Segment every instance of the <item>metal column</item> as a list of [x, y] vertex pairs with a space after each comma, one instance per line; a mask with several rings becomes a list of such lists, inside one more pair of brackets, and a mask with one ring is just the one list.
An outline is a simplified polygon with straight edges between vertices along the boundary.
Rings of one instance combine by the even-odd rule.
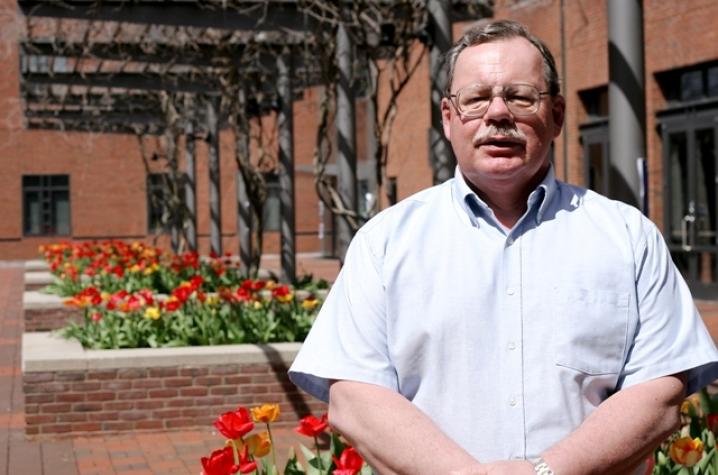
[[[337, 100], [336, 123], [338, 147], [337, 154], [337, 170], [338, 192], [347, 211], [356, 212], [358, 208], [357, 200], [356, 144], [354, 95], [352, 90], [353, 48], [353, 42], [344, 24], [340, 24], [337, 33], [337, 50], [336, 54], [339, 73], [339, 78], [337, 86]], [[337, 220], [337, 255], [343, 261], [347, 249], [353, 234], [351, 227], [345, 217], [339, 216]]]
[[431, 127], [429, 131], [430, 153], [429, 159], [432, 169], [434, 185], [445, 181], [453, 176], [456, 163], [449, 143], [444, 136], [442, 123], [441, 108], [441, 102], [448, 80], [448, 73], [444, 64], [444, 56], [451, 47], [452, 43], [452, 35], [450, 15], [451, 5], [451, 0], [428, 0], [427, 5], [428, 14], [429, 32], [431, 36], [431, 47], [429, 55], [430, 68], [431, 118]]
[[220, 173], [219, 128], [219, 108], [220, 102], [219, 97], [209, 97], [206, 103], [207, 113], [207, 138], [209, 165], [210, 194], [210, 239], [211, 251], [217, 255], [222, 255], [221, 228], [221, 210]]
[[277, 83], [279, 99], [278, 117], [279, 141], [279, 173], [280, 195], [281, 233], [281, 277], [284, 282], [296, 282], [295, 209], [294, 182], [293, 120], [291, 77], [291, 58], [289, 52], [285, 50], [277, 57], [278, 79]]
[[609, 154], [613, 170], [610, 176], [609, 194], [614, 198], [645, 209], [642, 197], [646, 195], [641, 174], [645, 158], [645, 103], [642, 0], [608, 0], [609, 56]]

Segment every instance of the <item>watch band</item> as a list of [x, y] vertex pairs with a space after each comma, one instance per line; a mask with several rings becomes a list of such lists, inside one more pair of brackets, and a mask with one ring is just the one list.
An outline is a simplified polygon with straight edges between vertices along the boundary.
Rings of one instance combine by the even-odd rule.
[[533, 468], [536, 474], [541, 475], [556, 475], [547, 463], [541, 456], [537, 458], [529, 460], [533, 464]]

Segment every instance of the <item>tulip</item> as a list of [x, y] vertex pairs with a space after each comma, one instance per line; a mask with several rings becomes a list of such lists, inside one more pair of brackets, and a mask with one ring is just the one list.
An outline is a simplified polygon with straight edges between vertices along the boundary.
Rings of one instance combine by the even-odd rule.
[[681, 437], [673, 442], [670, 447], [669, 452], [671, 458], [674, 462], [687, 467], [691, 467], [700, 461], [703, 455], [703, 444], [700, 438], [691, 439], [690, 437]]
[[251, 409], [252, 416], [255, 422], [260, 422], [267, 423], [274, 422], [278, 417], [280, 413], [280, 409], [278, 404], [264, 404], [259, 407], [255, 407]]
[[246, 439], [246, 445], [249, 449], [249, 453], [256, 458], [260, 458], [265, 456], [270, 453], [272, 445], [269, 435], [267, 431], [258, 434], [254, 434]]
[[226, 437], [230, 439], [236, 439], [240, 438], [249, 432], [254, 428], [254, 424], [250, 418], [248, 409], [241, 407], [237, 411], [224, 413], [214, 422], [214, 426]]
[[148, 307], [145, 309], [144, 316], [145, 318], [153, 320], [157, 320], [159, 319], [161, 315], [160, 310], [158, 307]]
[[299, 422], [300, 426], [295, 428], [295, 431], [300, 434], [310, 437], [318, 437], [327, 428], [328, 424], [327, 414], [325, 414], [319, 419], [312, 415], [302, 418]]
[[234, 463], [234, 456], [232, 447], [225, 447], [225, 448], [213, 451], [210, 457], [202, 457], [201, 462], [203, 469], [203, 475], [227, 475], [236, 473], [241, 468]]
[[714, 434], [718, 433], [718, 413], [712, 413], [714, 414], [709, 414], [707, 417], [707, 425], [710, 431], [711, 430]]
[[317, 299], [312, 297], [305, 299], [302, 303], [302, 307], [307, 310], [311, 310], [315, 308], [319, 303]]
[[299, 422], [300, 425], [294, 429], [297, 433], [314, 438], [314, 442], [318, 464], [320, 471], [323, 470], [318, 440], [319, 435], [324, 432], [328, 425], [328, 419], [327, 414], [325, 414], [319, 419], [312, 415], [302, 418]]
[[279, 286], [271, 290], [272, 296], [278, 301], [282, 303], [287, 303], [291, 301], [294, 297], [293, 293], [290, 290], [288, 286], [282, 285], [284, 286]]
[[333, 471], [333, 475], [357, 475], [362, 468], [364, 461], [360, 454], [352, 447], [347, 447], [342, 452], [338, 460], [333, 454], [332, 458], [337, 468]]
[[239, 472], [242, 474], [247, 474], [253, 472], [257, 470], [257, 463], [249, 457], [249, 446], [245, 445], [243, 450], [240, 455]]

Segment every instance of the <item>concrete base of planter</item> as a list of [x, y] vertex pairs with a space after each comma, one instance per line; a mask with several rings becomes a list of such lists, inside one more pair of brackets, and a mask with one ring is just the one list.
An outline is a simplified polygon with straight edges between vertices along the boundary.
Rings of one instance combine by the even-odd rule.
[[242, 405], [250, 407], [266, 403], [279, 403], [281, 412], [279, 425], [294, 426], [298, 419], [312, 413], [317, 415], [327, 410], [324, 404], [300, 393], [285, 375], [300, 346], [299, 342], [264, 345], [237, 345], [151, 349], [109, 350], [84, 350], [77, 342], [65, 340], [48, 333], [25, 333], [22, 344], [22, 363], [26, 418], [26, 435], [36, 437], [50, 435], [152, 430], [191, 427], [209, 427], [218, 415]]

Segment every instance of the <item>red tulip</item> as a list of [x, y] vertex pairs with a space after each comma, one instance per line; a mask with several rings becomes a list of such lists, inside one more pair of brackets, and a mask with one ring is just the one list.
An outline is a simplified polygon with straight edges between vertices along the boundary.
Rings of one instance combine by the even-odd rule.
[[319, 419], [312, 415], [302, 418], [299, 422], [300, 425], [294, 429], [297, 433], [311, 437], [317, 437], [327, 428], [328, 424], [327, 414], [325, 414]]
[[242, 437], [254, 428], [254, 424], [247, 409], [241, 406], [237, 411], [224, 413], [214, 422], [214, 426], [226, 437], [229, 439], [236, 439]]
[[210, 457], [202, 457], [201, 462], [203, 469], [203, 475], [228, 475], [236, 473], [241, 468], [234, 463], [233, 448], [228, 446], [225, 448], [213, 451]]
[[356, 475], [362, 468], [364, 461], [360, 454], [352, 447], [347, 447], [342, 452], [338, 460], [335, 455], [332, 457], [337, 468], [333, 471], [333, 475]]
[[243, 474], [247, 474], [253, 472], [257, 469], [257, 463], [249, 457], [249, 445], [245, 443], [242, 453], [240, 454], [240, 458], [239, 471]]

